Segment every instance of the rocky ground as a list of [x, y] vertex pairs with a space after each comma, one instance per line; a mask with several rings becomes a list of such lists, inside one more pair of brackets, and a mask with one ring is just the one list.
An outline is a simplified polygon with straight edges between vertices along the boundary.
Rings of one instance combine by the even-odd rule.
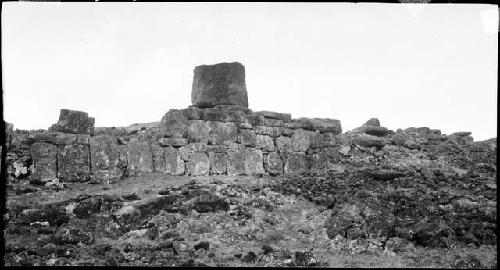
[[[68, 183], [34, 186], [24, 181], [9, 184], [5, 265], [51, 265], [230, 266], [308, 266], [331, 267], [399, 267], [496, 268], [496, 187], [494, 183], [467, 176], [452, 178], [437, 178], [442, 188], [432, 189], [433, 183], [414, 176], [406, 176], [388, 180], [359, 170], [356, 174], [341, 174], [268, 177], [201, 176], [197, 177], [156, 175], [130, 178], [111, 184]], [[474, 192], [473, 185], [481, 188], [483, 196]], [[488, 184], [493, 191], [488, 194]]]

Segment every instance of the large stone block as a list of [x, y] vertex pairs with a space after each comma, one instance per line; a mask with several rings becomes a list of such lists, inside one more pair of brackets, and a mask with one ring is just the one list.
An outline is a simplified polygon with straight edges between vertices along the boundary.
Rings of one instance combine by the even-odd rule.
[[149, 173], [153, 173], [153, 157], [150, 144], [146, 142], [138, 141], [132, 141], [127, 146], [127, 150], [128, 164], [127, 169], [130, 176], [140, 176]]
[[245, 173], [248, 175], [260, 175], [264, 173], [263, 162], [263, 155], [262, 151], [254, 148], [246, 148], [245, 151], [245, 163], [244, 167], [245, 169]]
[[292, 151], [292, 139], [288, 137], [287, 137], [279, 136], [281, 137], [276, 138], [276, 145], [278, 152], [283, 153], [287, 153]]
[[297, 119], [293, 119], [290, 123], [286, 123], [284, 127], [295, 129], [300, 129], [311, 130], [313, 131], [318, 130], [322, 133], [328, 133], [341, 134], [342, 130], [340, 121], [335, 119], [321, 118], [299, 118]]
[[174, 175], [181, 175], [185, 173], [185, 164], [183, 160], [181, 158], [179, 149], [178, 149], [171, 147], [164, 147], [163, 149], [165, 164], [165, 173], [168, 173]]
[[179, 138], [183, 138], [187, 137], [188, 123], [188, 119], [182, 110], [178, 110], [172, 109], [167, 112], [162, 118], [160, 124], [160, 133], [165, 137]]
[[243, 175], [245, 172], [245, 146], [240, 144], [235, 144], [230, 145], [232, 146], [228, 149], [228, 163], [227, 174], [232, 176], [237, 175]]
[[151, 145], [151, 149], [153, 158], [153, 166], [154, 172], [161, 172], [166, 173], [166, 164], [164, 152], [162, 147], [158, 145]]
[[260, 126], [256, 126], [254, 129], [256, 134], [267, 135], [271, 136], [272, 137], [278, 137], [282, 135], [284, 128], [282, 127], [274, 127]]
[[304, 130], [302, 129], [296, 129], [291, 137], [291, 150], [295, 152], [304, 152], [308, 150], [310, 148], [311, 144], [311, 137], [313, 134], [313, 132]]
[[259, 112], [255, 112], [254, 114], [262, 116], [269, 119], [274, 119], [284, 121], [282, 122], [287, 123], [291, 121], [291, 114], [285, 113], [280, 113], [269, 111], [257, 111]]
[[387, 144], [387, 143], [383, 138], [361, 133], [363, 134], [354, 134], [351, 139], [352, 143], [362, 146], [367, 147], [376, 147], [380, 148]]
[[256, 135], [256, 148], [270, 152], [276, 151], [276, 150], [273, 139], [272, 137], [265, 135]]
[[306, 154], [302, 152], [294, 152], [288, 154], [284, 167], [284, 172], [290, 174], [301, 174], [307, 172], [308, 168], [308, 162], [307, 164]]
[[84, 134], [76, 134], [66, 133], [54, 131], [44, 131], [30, 134], [26, 139], [27, 144], [28, 143], [41, 142], [45, 142], [58, 145], [81, 144], [90, 145], [90, 135]]
[[208, 121], [207, 123], [209, 127], [209, 136], [208, 143], [213, 145], [218, 144], [223, 144], [227, 143], [236, 142], [238, 133], [235, 123], [227, 123]]
[[182, 160], [187, 161], [189, 160], [192, 153], [197, 152], [206, 152], [207, 150], [208, 145], [201, 143], [190, 143], [187, 145], [183, 146], [179, 148], [179, 154]]
[[167, 146], [180, 147], [188, 144], [188, 139], [184, 138], [160, 138], [159, 143], [160, 141], [161, 146]]
[[88, 145], [74, 144], [69, 145], [62, 145], [58, 146], [58, 177], [61, 182], [84, 182], [90, 180], [90, 153]]
[[254, 131], [249, 129], [241, 129], [238, 135], [238, 143], [248, 146], [255, 147], [257, 140], [256, 135]]
[[58, 122], [50, 127], [49, 130], [59, 131], [61, 132], [77, 134], [93, 134], [94, 132], [95, 119], [93, 117], [89, 117], [87, 112], [65, 109], [61, 109]]
[[210, 161], [206, 153], [199, 152], [195, 152], [191, 154], [191, 155], [187, 165], [188, 174], [197, 176], [198, 175], [208, 175], [208, 174], [210, 170]]
[[191, 98], [192, 104], [201, 107], [213, 107], [217, 105], [238, 105], [248, 107], [248, 99], [245, 80], [245, 69], [243, 65], [234, 61], [233, 63], [221, 63], [213, 65], [204, 65], [198, 66], [194, 69], [194, 73]]
[[44, 142], [37, 142], [32, 144], [30, 148], [31, 156], [33, 158], [34, 166], [30, 177], [30, 182], [35, 183], [43, 183], [48, 181], [55, 180], [57, 176], [57, 147], [56, 145]]
[[228, 162], [227, 157], [227, 153], [215, 152], [209, 152], [210, 170], [211, 174], [226, 174], [227, 170], [227, 164]]
[[278, 175], [283, 173], [283, 164], [282, 160], [280, 156], [277, 152], [271, 152], [269, 153], [264, 155], [264, 165], [265, 171], [269, 174], [273, 176]]
[[207, 123], [205, 121], [201, 120], [190, 120], [189, 123], [188, 130], [188, 134], [187, 134], [189, 142], [197, 142], [206, 144], [208, 143], [209, 133], [209, 127]]
[[91, 138], [90, 143], [91, 180], [96, 182], [109, 181], [114, 181], [122, 177], [123, 173], [127, 166], [126, 155], [121, 151], [122, 147], [118, 144], [117, 139], [109, 135], [100, 135]]
[[339, 147], [330, 147], [328, 148], [324, 148], [319, 150], [317, 154], [313, 154], [311, 157], [310, 162], [311, 160], [310, 169], [313, 171], [323, 171], [332, 169], [337, 164], [339, 163], [341, 157], [340, 156]]

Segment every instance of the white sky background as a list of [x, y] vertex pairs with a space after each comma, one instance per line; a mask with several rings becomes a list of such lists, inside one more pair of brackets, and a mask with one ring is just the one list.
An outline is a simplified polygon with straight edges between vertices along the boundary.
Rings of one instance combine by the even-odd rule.
[[96, 118], [96, 126], [127, 126], [131, 124], [158, 121], [170, 109], [182, 109], [190, 105], [193, 70], [196, 65], [238, 61], [245, 66], [249, 105], [253, 111], [266, 110], [289, 113], [294, 117], [316, 117], [340, 119], [344, 132], [358, 126], [372, 117], [378, 117], [382, 125], [392, 129], [425, 126], [438, 129], [447, 134], [458, 131], [471, 131], [475, 141], [496, 137], [497, 114], [498, 12], [483, 13], [498, 7], [490, 5], [426, 4], [415, 17], [401, 4], [283, 3], [211, 4], [189, 3], [44, 3], [2, 2], [2, 58], [4, 119], [20, 129], [45, 129], [57, 121], [60, 108], [83, 110]]

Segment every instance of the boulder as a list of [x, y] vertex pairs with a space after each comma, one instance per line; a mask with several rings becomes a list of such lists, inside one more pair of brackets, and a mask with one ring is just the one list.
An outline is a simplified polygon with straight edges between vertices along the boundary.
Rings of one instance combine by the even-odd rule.
[[195, 67], [194, 72], [191, 97], [192, 104], [199, 107], [213, 107], [217, 105], [237, 105], [245, 107], [248, 107], [248, 99], [245, 80], [245, 69], [243, 65], [234, 61], [233, 63], [221, 63], [213, 65], [203, 65]]
[[208, 175], [208, 174], [210, 170], [210, 161], [206, 153], [199, 152], [196, 152], [192, 153], [189, 160], [187, 164], [187, 170], [190, 175]]
[[371, 127], [380, 127], [380, 121], [376, 118], [370, 118], [367, 122], [362, 125], [364, 127], [370, 126]]
[[386, 135], [389, 134], [389, 130], [385, 127], [373, 126], [361, 126], [363, 127], [359, 127], [352, 130], [353, 133], [363, 133], [367, 134], [381, 137]]
[[188, 118], [184, 115], [183, 111], [179, 110], [171, 109], [163, 116], [160, 122], [160, 132], [164, 137], [179, 138], [183, 138], [187, 137], [188, 123]]
[[73, 144], [68, 145], [62, 145], [58, 146], [58, 154], [57, 158], [58, 170], [58, 177], [61, 182], [84, 182], [90, 180], [90, 156], [89, 145]]
[[127, 154], [128, 162], [127, 169], [130, 176], [139, 176], [143, 175], [147, 173], [153, 173], [153, 157], [151, 147], [147, 142], [134, 141], [127, 144]]
[[273, 176], [278, 175], [283, 173], [283, 164], [282, 160], [280, 156], [277, 152], [271, 152], [269, 153], [264, 155], [264, 165], [265, 171], [269, 174]]
[[277, 138], [276, 139], [276, 146], [279, 153], [287, 153], [292, 151], [291, 144], [292, 146], [292, 139], [288, 137], [285, 137], [281, 136]]
[[386, 142], [384, 139], [374, 136], [366, 134], [354, 134], [356, 135], [352, 137], [352, 143], [365, 147], [376, 147], [380, 148], [384, 146]]
[[88, 134], [93, 135], [94, 129], [95, 120], [93, 117], [89, 117], [87, 112], [65, 109], [61, 109], [58, 122], [50, 127], [49, 130], [58, 131], [67, 133], [80, 134]]
[[248, 175], [260, 175], [264, 173], [263, 162], [263, 155], [262, 151], [254, 148], [246, 148], [245, 151], [245, 160], [244, 164], [245, 172]]
[[49, 143], [43, 142], [37, 142], [32, 144], [30, 148], [31, 156], [33, 158], [34, 166], [33, 170], [31, 171], [31, 175], [30, 182], [38, 184], [42, 183], [56, 179], [57, 175], [57, 146]]

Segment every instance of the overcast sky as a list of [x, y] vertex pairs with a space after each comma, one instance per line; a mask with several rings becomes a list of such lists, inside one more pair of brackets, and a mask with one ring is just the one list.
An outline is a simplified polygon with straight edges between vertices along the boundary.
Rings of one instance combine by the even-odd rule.
[[4, 119], [20, 129], [45, 129], [56, 122], [61, 108], [83, 110], [96, 118], [96, 126], [126, 126], [135, 123], [159, 121], [167, 110], [185, 108], [191, 104], [191, 88], [194, 66], [237, 61], [245, 65], [249, 107], [255, 111], [264, 110], [291, 113], [293, 117], [316, 117], [340, 119], [344, 132], [358, 126], [373, 116], [379, 118], [382, 125], [392, 129], [425, 126], [438, 129], [447, 134], [458, 131], [471, 131], [475, 141], [496, 137], [497, 108], [498, 8], [492, 5], [432, 4], [410, 9], [400, 4], [306, 3], [232, 3], [44, 3], [2, 2], [2, 58]]

